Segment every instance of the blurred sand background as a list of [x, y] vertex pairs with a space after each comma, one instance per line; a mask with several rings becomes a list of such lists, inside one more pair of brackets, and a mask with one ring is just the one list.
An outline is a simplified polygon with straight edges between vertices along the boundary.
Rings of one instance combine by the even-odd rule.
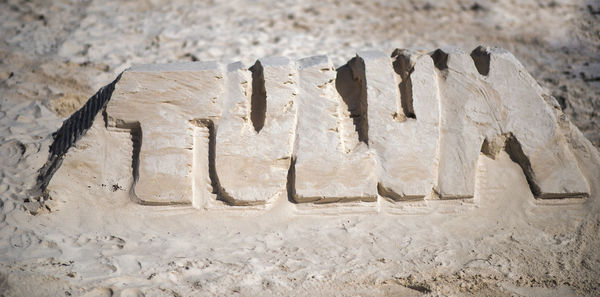
[[134, 63], [159, 63], [190, 60], [252, 61], [256, 58], [271, 55], [286, 55], [296, 58], [328, 53], [338, 66], [352, 57], [358, 49], [422, 48], [432, 50], [441, 46], [456, 46], [469, 50], [480, 44], [504, 47], [512, 52], [544, 87], [548, 88], [561, 104], [570, 118], [596, 146], [600, 145], [600, 2], [593, 0], [508, 0], [484, 1], [462, 0], [440, 1], [260, 1], [237, 0], [229, 1], [173, 1], [155, 0], [133, 1], [23, 1], [3, 0], [0, 4], [0, 92], [3, 100], [42, 100], [61, 116], [66, 116], [75, 110], [100, 87], [108, 83], [119, 73]]

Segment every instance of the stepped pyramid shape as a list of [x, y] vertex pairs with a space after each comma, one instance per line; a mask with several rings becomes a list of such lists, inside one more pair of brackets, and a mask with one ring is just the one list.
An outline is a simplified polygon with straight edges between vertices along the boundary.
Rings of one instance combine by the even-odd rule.
[[346, 64], [336, 69], [327, 56], [315, 56], [295, 61], [281, 56], [260, 59], [251, 67], [237, 63], [196, 62], [132, 67], [95, 95], [57, 131], [47, 164], [40, 171], [40, 186], [53, 196], [69, 190], [65, 179], [75, 179], [78, 184], [108, 186], [125, 192], [133, 202], [150, 205], [186, 204], [202, 209], [269, 206], [278, 199], [310, 204], [348, 202], [364, 205], [382, 200], [395, 204], [448, 200], [467, 201], [474, 197], [478, 159], [483, 156], [494, 158], [503, 150], [520, 166], [536, 201], [582, 201], [590, 195], [589, 182], [581, 171], [570, 140], [571, 126], [554, 98], [541, 88], [511, 53], [497, 48], [478, 47], [470, 53], [454, 49], [439, 49], [432, 52], [396, 50], [392, 53], [373, 51], [360, 52]]

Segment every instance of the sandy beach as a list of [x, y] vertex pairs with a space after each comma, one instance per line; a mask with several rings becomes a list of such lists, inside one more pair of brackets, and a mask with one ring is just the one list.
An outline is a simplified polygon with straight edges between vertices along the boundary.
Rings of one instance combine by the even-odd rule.
[[[191, 1], [8, 1], [0, 1], [0, 234], [0, 296], [595, 296], [600, 294], [600, 117], [600, 3], [596, 1], [411, 1]], [[480, 154], [477, 164], [474, 198], [465, 200], [412, 201], [399, 204], [384, 200], [320, 205], [291, 203], [284, 194], [267, 208], [202, 211], [190, 206], [149, 206], [131, 202], [126, 185], [110, 181], [127, 179], [132, 161], [120, 162], [123, 154], [86, 150], [85, 146], [98, 144], [84, 137], [62, 165], [69, 169], [55, 176], [54, 185], [61, 193], [51, 197], [35, 195], [39, 169], [46, 163], [54, 132], [97, 91], [133, 65], [194, 61], [242, 62], [247, 66], [266, 56], [285, 56], [295, 59], [326, 54], [338, 68], [362, 50], [376, 49], [391, 53], [396, 47], [429, 50], [453, 46], [469, 51], [482, 44], [508, 49], [561, 106], [561, 129], [590, 188], [590, 196], [580, 199], [536, 200], [521, 168], [505, 151], [492, 158]], [[111, 156], [103, 166], [112, 166], [115, 175], [90, 184], [89, 166], [101, 166], [85, 159], [95, 151]]]

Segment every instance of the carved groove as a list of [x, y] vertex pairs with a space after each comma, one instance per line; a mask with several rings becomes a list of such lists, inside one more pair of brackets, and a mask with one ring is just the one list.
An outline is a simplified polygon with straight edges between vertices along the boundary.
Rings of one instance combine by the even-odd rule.
[[363, 59], [357, 56], [349, 61], [348, 63], [337, 69], [337, 73], [335, 82], [336, 88], [341, 97], [348, 107], [348, 111], [350, 112], [350, 116], [353, 120], [354, 125], [360, 141], [368, 145], [368, 117], [367, 112], [368, 108], [367, 95], [367, 85], [365, 71], [365, 67]]
[[523, 151], [520, 143], [515, 136], [510, 133], [506, 139], [506, 143], [505, 150], [509, 155], [511, 159], [520, 166], [524, 173], [527, 181], [534, 196], [539, 197], [541, 196], [541, 191], [539, 187], [535, 181], [535, 174], [533, 170], [529, 159]]
[[473, 60], [475, 65], [477, 69], [480, 74], [486, 76], [489, 74], [490, 66], [490, 54], [485, 47], [481, 46], [479, 46], [473, 50], [470, 55]]
[[139, 122], [130, 123], [124, 124], [126, 123], [117, 122], [117, 128], [129, 129], [129, 131], [132, 143], [132, 162], [131, 167], [132, 169], [133, 183], [130, 189], [130, 197], [138, 203], [143, 204], [147, 204], [146, 202], [140, 199], [135, 193], [135, 186], [139, 178], [139, 171], [140, 155], [142, 144], [143, 137], [142, 132], [141, 126]]
[[258, 134], [263, 127], [265, 122], [266, 116], [266, 103], [267, 105], [266, 96], [267, 96], [265, 86], [264, 74], [262, 65], [260, 61], [256, 61], [256, 63], [249, 69], [252, 74], [252, 82], [251, 105], [250, 118], [254, 128]]
[[405, 117], [410, 118], [417, 119], [414, 111], [413, 105], [412, 82], [411, 75], [414, 70], [414, 64], [410, 58], [410, 54], [403, 50], [397, 50], [392, 53], [392, 58], [394, 58], [393, 65], [394, 71], [400, 76], [401, 80], [399, 85], [401, 106]]
[[296, 181], [295, 169], [296, 159], [293, 155], [290, 162], [290, 166], [288, 172], [286, 186], [288, 201], [293, 203], [297, 203], [295, 187], [295, 179]]
[[211, 193], [216, 195], [218, 200], [222, 201], [230, 205], [235, 205], [233, 198], [221, 187], [216, 169], [216, 135], [215, 126], [213, 121], [208, 119], [198, 119], [189, 122], [196, 127], [205, 127], [208, 131], [208, 171], [212, 189]]
[[37, 186], [35, 189], [31, 189], [34, 195], [39, 195], [45, 191], [52, 177], [61, 164], [63, 158], [67, 152], [87, 131], [91, 127], [96, 116], [101, 110], [104, 110], [111, 97], [117, 83], [121, 77], [121, 73], [113, 82], [103, 87], [86, 102], [83, 106], [67, 119], [63, 123], [63, 124], [53, 135], [54, 140], [49, 149], [49, 156], [47, 161], [43, 167], [38, 171]]
[[448, 54], [442, 50], [438, 49], [431, 53], [431, 56], [434, 62], [435, 67], [440, 70], [446, 70], [448, 67]]

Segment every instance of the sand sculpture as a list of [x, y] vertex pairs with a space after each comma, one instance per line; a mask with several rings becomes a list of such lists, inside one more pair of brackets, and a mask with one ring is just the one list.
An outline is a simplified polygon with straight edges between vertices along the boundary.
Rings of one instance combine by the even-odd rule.
[[99, 91], [57, 131], [47, 164], [40, 172], [40, 185], [51, 194], [65, 189], [53, 182], [56, 177], [79, 171], [79, 183], [92, 183], [109, 179], [127, 191], [132, 201], [147, 205], [188, 204], [201, 208], [267, 205], [278, 199], [288, 199], [294, 203], [372, 202], [382, 198], [397, 203], [416, 200], [470, 199], [474, 196], [475, 173], [480, 153], [492, 157], [504, 149], [521, 168], [536, 199], [584, 198], [590, 195], [589, 185], [579, 168], [568, 139], [561, 130], [568, 124], [555, 99], [539, 86], [512, 54], [497, 48], [478, 47], [469, 54], [456, 49], [439, 49], [431, 53], [399, 49], [390, 54], [375, 51], [362, 52], [337, 70], [326, 56], [316, 56], [295, 61], [281, 57], [259, 59], [251, 68], [238, 63], [226, 65], [210, 62], [136, 66], [124, 72], [113, 82]]

